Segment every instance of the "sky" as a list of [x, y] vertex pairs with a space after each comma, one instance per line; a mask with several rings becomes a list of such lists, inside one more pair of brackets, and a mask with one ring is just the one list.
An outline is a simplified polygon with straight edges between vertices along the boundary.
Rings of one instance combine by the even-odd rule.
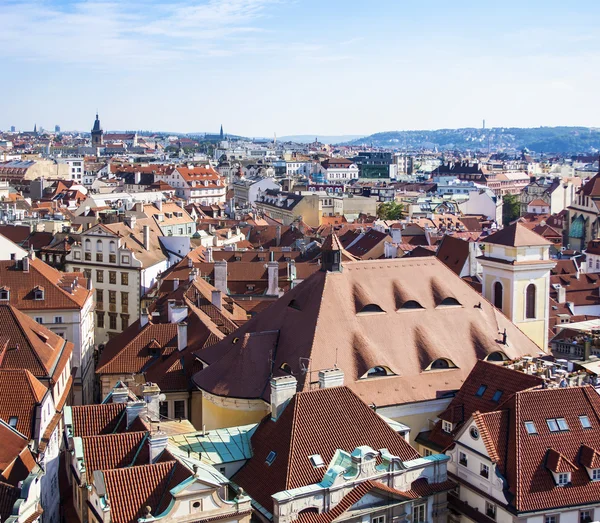
[[323, 135], [366, 134], [394, 130], [480, 127], [484, 118], [487, 127], [579, 125], [600, 127], [600, 30], [600, 3], [596, 0], [505, 0], [501, 2], [446, 0], [125, 0], [0, 0], [0, 46], [3, 58], [0, 68], [0, 129], [31, 130], [35, 124], [51, 130], [56, 123], [64, 130], [90, 130], [97, 110], [105, 130], [146, 130], [180, 132], [217, 132], [222, 123], [225, 132], [246, 136]]

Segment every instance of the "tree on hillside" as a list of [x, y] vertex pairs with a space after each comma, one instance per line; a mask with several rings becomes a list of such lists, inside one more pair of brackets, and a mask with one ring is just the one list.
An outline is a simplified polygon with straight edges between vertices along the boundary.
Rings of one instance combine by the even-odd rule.
[[507, 225], [518, 218], [519, 218], [520, 214], [520, 203], [518, 198], [516, 195], [508, 194], [503, 197], [503, 224]]
[[377, 215], [380, 219], [387, 220], [398, 220], [402, 218], [404, 214], [404, 205], [400, 203], [393, 201], [383, 203], [379, 206], [377, 211]]

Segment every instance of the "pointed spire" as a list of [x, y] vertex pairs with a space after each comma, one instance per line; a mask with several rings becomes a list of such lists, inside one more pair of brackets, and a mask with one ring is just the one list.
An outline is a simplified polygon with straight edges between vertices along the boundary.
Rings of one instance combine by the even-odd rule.
[[34, 134], [37, 134], [37, 124], [34, 124], [34, 131], [33, 129]]
[[221, 123], [220, 134], [220, 138], [223, 139], [224, 137], [223, 125]]

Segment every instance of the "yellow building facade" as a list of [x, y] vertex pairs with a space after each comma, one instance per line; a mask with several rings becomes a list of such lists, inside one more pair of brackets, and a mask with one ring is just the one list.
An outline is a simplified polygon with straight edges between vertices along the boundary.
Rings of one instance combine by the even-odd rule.
[[549, 250], [551, 243], [517, 222], [490, 236], [482, 242], [483, 256], [479, 257], [482, 268], [482, 292], [484, 297], [499, 309], [545, 352], [548, 347], [550, 271], [556, 263], [550, 257]]

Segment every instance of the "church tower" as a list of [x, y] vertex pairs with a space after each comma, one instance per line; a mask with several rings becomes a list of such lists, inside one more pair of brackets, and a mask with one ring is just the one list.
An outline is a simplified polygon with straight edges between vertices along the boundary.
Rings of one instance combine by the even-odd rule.
[[97, 113], [93, 128], [91, 131], [92, 147], [96, 148], [104, 146], [103, 137], [103, 131], [100, 124], [99, 118]]
[[551, 243], [541, 236], [523, 226], [519, 221], [481, 240], [481, 246], [484, 254], [478, 258], [482, 268], [482, 295], [499, 309], [545, 352], [548, 347], [550, 270], [556, 265], [550, 257], [549, 251]]
[[223, 140], [224, 139], [224, 135], [223, 126], [221, 123], [220, 134], [220, 140]]

